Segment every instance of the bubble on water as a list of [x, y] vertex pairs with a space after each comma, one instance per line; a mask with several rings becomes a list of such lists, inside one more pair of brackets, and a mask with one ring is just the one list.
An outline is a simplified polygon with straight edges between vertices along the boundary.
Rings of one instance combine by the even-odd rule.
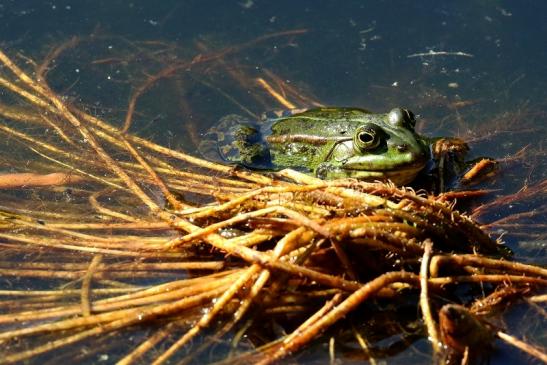
[[109, 360], [109, 355], [107, 354], [101, 354], [100, 356], [99, 354], [98, 360], [102, 362], [105, 362]]

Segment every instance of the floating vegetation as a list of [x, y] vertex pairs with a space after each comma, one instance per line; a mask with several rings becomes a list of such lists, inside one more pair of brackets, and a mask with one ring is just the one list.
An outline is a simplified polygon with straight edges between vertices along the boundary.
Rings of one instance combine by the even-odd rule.
[[[511, 260], [510, 251], [468, 216], [454, 209], [453, 198], [474, 197], [476, 192], [450, 192], [436, 196], [385, 183], [345, 180], [323, 181], [288, 169], [267, 175], [212, 163], [129, 133], [138, 98], [160, 78], [167, 77], [188, 63], [179, 63], [153, 76], [134, 91], [123, 126], [116, 127], [57, 95], [44, 80], [45, 64], [35, 66], [33, 76], [20, 68], [5, 54], [0, 52], [1, 130], [10, 153], [1, 155], [4, 166], [12, 168], [9, 174], [0, 176], [0, 270], [3, 286], [0, 292], [1, 363], [70, 361], [121, 363], [240, 363], [269, 364], [288, 357], [301, 362], [340, 357], [375, 361], [412, 348], [414, 341], [429, 338], [432, 352], [420, 361], [481, 358], [497, 337], [547, 362], [544, 350], [512, 335], [491, 320], [515, 303], [524, 300], [538, 307], [537, 316], [546, 315], [539, 305], [547, 300], [541, 293], [547, 283], [547, 269]], [[234, 48], [194, 58], [192, 64], [220, 59]], [[506, 203], [499, 201], [475, 210], [475, 215]], [[545, 181], [534, 186], [534, 194], [545, 194]], [[288, 94], [300, 101], [294, 92], [271, 94], [280, 101]], [[260, 79], [268, 94], [279, 89]], [[329, 346], [317, 351], [318, 342]]]

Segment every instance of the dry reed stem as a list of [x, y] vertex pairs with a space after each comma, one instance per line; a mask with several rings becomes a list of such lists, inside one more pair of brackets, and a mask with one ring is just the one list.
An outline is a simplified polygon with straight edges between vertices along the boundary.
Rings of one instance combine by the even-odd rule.
[[36, 69], [36, 79], [45, 84], [46, 81], [45, 78], [47, 74], [50, 70], [50, 66], [52, 62], [56, 60], [62, 53], [68, 49], [76, 47], [81, 41], [80, 37], [73, 36], [68, 40], [53, 48], [51, 50], [46, 56], [43, 61]]
[[212, 89], [221, 95], [226, 99], [235, 105], [241, 110], [251, 117], [255, 120], [259, 120], [259, 117], [257, 115], [247, 108], [245, 106], [232, 96], [223, 90], [219, 87], [216, 86], [211, 82], [206, 81], [202, 79], [198, 79], [197, 81], [203, 85], [207, 87]]
[[[220, 184], [225, 189], [236, 192], [247, 192], [258, 187], [258, 185], [238, 180], [206, 175], [184, 171], [161, 160], [153, 156], [146, 156], [150, 161], [154, 163], [154, 170], [162, 174], [170, 184], [178, 183], [189, 184], [200, 184], [196, 187], [204, 186], [206, 188], [218, 187]], [[122, 163], [122, 166], [129, 168], [130, 164]], [[134, 165], [130, 165], [135, 169], [141, 168], [140, 166]]]
[[[112, 181], [112, 179], [108, 179], [82, 170], [71, 165], [63, 162], [59, 160], [40, 152], [34, 148], [30, 147], [29, 149], [47, 160], [54, 162], [54, 163], [63, 167], [67, 169], [73, 174], [77, 174], [82, 175], [90, 179], [90, 180], [99, 182], [110, 187], [122, 190], [127, 190], [126, 188]], [[76, 160], [80, 160], [80, 158], [76, 158]]]
[[184, 321], [175, 321], [169, 323], [163, 328], [160, 329], [150, 336], [143, 342], [131, 352], [116, 362], [116, 365], [129, 365], [134, 363], [140, 358], [147, 352], [151, 350], [160, 342], [170, 335], [172, 330], [178, 325], [184, 324]]
[[271, 71], [263, 68], [264, 74], [275, 82], [279, 89], [283, 91], [284, 98], [286, 94], [290, 95], [292, 99], [299, 99], [302, 105], [306, 105], [307, 106], [311, 105], [315, 107], [324, 107], [325, 105], [316, 100], [304, 95], [298, 91], [289, 83], [284, 81], [283, 79], [275, 74]]
[[[214, 62], [222, 67], [225, 72], [231, 76], [241, 88], [248, 90], [253, 88], [253, 81], [242, 72], [243, 66], [231, 59], [229, 63], [223, 58], [217, 58]], [[259, 116], [254, 113], [243, 105], [238, 102], [227, 93], [222, 90], [218, 89], [221, 94], [240, 108], [244, 112], [250, 116], [255, 120], [260, 120]], [[270, 104], [268, 104], [260, 94], [255, 94], [251, 95], [264, 111], [270, 109]], [[195, 43], [197, 47], [202, 53], [210, 53], [210, 49], [204, 42], [199, 41]], [[198, 81], [202, 82], [204, 81], [200, 80]]]
[[[0, 269], [0, 273], [5, 277], [19, 277], [51, 279], [81, 280], [83, 272], [67, 271], [63, 271], [59, 270], [54, 272], [49, 272], [46, 270], [25, 270], [15, 269], [17, 270], [9, 269], [10, 270]], [[124, 272], [100, 272], [95, 275], [97, 279], [133, 279], [150, 277], [151, 272], [146, 270], [138, 270], [140, 271]], [[172, 274], [160, 273], [154, 273], [158, 277], [172, 277]]]
[[224, 173], [228, 175], [233, 175], [252, 182], [263, 185], [268, 185], [272, 184], [272, 180], [264, 175], [241, 170], [230, 166], [222, 165], [197, 158], [178, 151], [173, 150], [134, 136], [130, 136], [130, 140], [135, 143], [143, 146], [151, 150], [162, 154], [165, 156], [180, 160], [191, 164], [197, 166]]
[[[525, 218], [532, 218], [538, 216], [545, 216], [547, 213], [547, 208], [534, 209], [533, 211], [516, 213], [499, 219], [486, 224], [481, 225], [482, 228], [505, 227], [509, 226], [506, 224], [512, 222]], [[539, 224], [537, 225], [540, 227], [543, 225]]]
[[127, 238], [123, 237], [117, 239], [113, 237], [103, 237], [79, 232], [70, 230], [63, 228], [58, 228], [37, 222], [21, 220], [22, 219], [12, 219], [11, 221], [18, 226], [23, 227], [28, 227], [38, 231], [44, 231], [52, 233], [60, 234], [68, 239], [70, 237], [80, 239], [82, 240], [79, 243], [93, 242], [94, 245], [98, 247], [111, 247], [110, 243], [121, 242], [127, 242]]
[[171, 227], [168, 223], [164, 222], [146, 221], [139, 221], [135, 222], [130, 222], [126, 223], [122, 222], [89, 223], [81, 223], [59, 222], [61, 223], [48, 222], [48, 225], [54, 228], [64, 228], [70, 230], [106, 230], [110, 231], [115, 230], [125, 231], [134, 230], [141, 230], [149, 232], [151, 231], [158, 230], [162, 231], [170, 229]]
[[[315, 237], [314, 233], [309, 231], [304, 227], [300, 227], [288, 233], [278, 241], [273, 253], [274, 257], [281, 259], [289, 258], [299, 264], [308, 257], [312, 250], [325, 240], [320, 238], [315, 245], [311, 245], [300, 255], [296, 257], [292, 254], [299, 249], [301, 245], [311, 241]], [[239, 322], [247, 312], [253, 302], [262, 290], [271, 276], [271, 271], [267, 270], [262, 270], [249, 292], [242, 300], [239, 307], [234, 315], [233, 323]], [[267, 294], [270, 298], [278, 292], [281, 285], [285, 282], [284, 277], [277, 277], [272, 283]], [[266, 298], [265, 302], [270, 299]]]
[[[4, 357], [4, 363], [13, 363], [27, 359], [48, 351], [81, 341], [87, 338], [114, 331], [115, 330], [146, 321], [150, 320], [159, 316], [165, 316], [181, 310], [203, 304], [209, 301], [217, 296], [226, 289], [222, 288], [190, 297], [181, 299], [172, 303], [160, 305], [152, 305], [148, 307], [118, 311], [104, 315], [95, 315], [85, 318], [90, 320], [99, 317], [104, 321], [109, 321], [85, 331], [56, 340], [47, 343], [26, 351]], [[58, 330], [59, 328], [52, 325], [49, 330]], [[0, 335], [2, 339], [5, 333]], [[95, 322], [90, 321], [88, 325]]]
[[256, 364], [264, 365], [273, 363], [278, 360], [287, 356], [288, 354], [293, 353], [302, 347], [341, 318], [347, 314], [364, 301], [372, 296], [382, 288], [394, 282], [406, 282], [415, 285], [419, 284], [419, 277], [413, 273], [401, 272], [392, 272], [381, 275], [373, 280], [368, 282], [331, 310], [312, 324], [300, 331], [294, 337], [290, 337], [291, 341], [284, 341], [273, 353], [268, 355]]
[[[241, 258], [250, 263], [256, 263], [271, 269], [280, 270], [294, 275], [298, 275], [307, 277], [311, 280], [333, 287], [339, 288], [343, 290], [356, 290], [360, 286], [357, 282], [350, 281], [331, 275], [326, 274], [301, 266], [274, 260], [272, 259], [271, 255], [242, 246], [229, 241], [214, 233], [210, 233], [203, 238], [213, 246], [221, 250]], [[189, 231], [194, 231], [200, 228], [190, 223], [180, 219], [176, 219], [175, 224], [182, 229]]]
[[124, 138], [122, 137], [123, 145], [144, 169], [146, 171], [153, 182], [161, 191], [163, 195], [172, 206], [177, 210], [183, 207], [187, 207], [189, 206], [179, 201], [170, 191], [167, 187], [162, 179], [156, 172], [133, 146]]
[[526, 184], [516, 193], [502, 196], [490, 202], [481, 205], [474, 210], [471, 215], [472, 218], [477, 219], [481, 216], [489, 212], [493, 209], [498, 209], [504, 205], [508, 205], [514, 202], [519, 200], [530, 199], [535, 199], [536, 197], [544, 195], [547, 190], [547, 178], [546, 178], [538, 182], [533, 185], [529, 186]]
[[68, 144], [75, 148], [77, 147], [76, 143], [67, 135], [65, 133], [62, 129], [62, 128], [57, 125], [53, 120], [45, 115], [41, 115], [42, 119], [51, 127], [56, 131], [59, 136], [63, 140]]
[[[239, 279], [219, 298], [215, 302], [212, 308], [206, 313], [201, 318], [194, 327], [193, 327], [178, 340], [152, 363], [158, 365], [163, 363], [177, 351], [199, 333], [201, 329], [207, 327], [216, 316], [253, 276], [258, 276], [248, 294], [240, 305], [235, 314], [232, 323], [237, 323], [244, 315], [254, 299], [260, 292], [270, 277], [270, 270], [263, 270], [258, 264], [254, 264], [244, 271]], [[277, 259], [288, 253], [297, 246], [300, 238], [306, 231], [306, 227], [301, 227], [284, 236], [276, 245], [272, 253], [272, 259]], [[228, 330], [228, 326], [224, 330]]]
[[151, 75], [145, 82], [135, 89], [130, 99], [128, 104], [126, 116], [122, 130], [124, 133], [128, 131], [132, 122], [132, 118], [138, 99], [154, 84], [159, 80], [170, 76], [181, 69], [189, 68], [197, 64], [208, 62], [224, 58], [226, 55], [234, 53], [269, 39], [282, 36], [302, 34], [308, 31], [305, 29], [299, 29], [295, 30], [273, 33], [256, 38], [253, 40], [236, 46], [228, 47], [218, 52], [205, 56], [199, 55], [190, 62], [183, 62], [175, 63], [163, 69], [155, 75]]
[[[105, 300], [97, 301], [94, 306], [95, 313], [89, 316], [64, 319], [50, 323], [40, 324], [30, 327], [8, 331], [0, 333], [0, 341], [16, 337], [30, 336], [42, 333], [50, 333], [56, 331], [61, 331], [98, 324], [102, 324], [125, 318], [129, 318], [147, 316], [167, 308], [171, 308], [174, 303], [179, 303], [177, 308], [183, 305], [181, 301], [188, 299], [190, 303], [194, 303], [199, 297], [200, 303], [205, 303], [204, 298], [212, 299], [227, 289], [231, 283], [227, 280], [221, 280], [196, 287], [182, 288], [169, 293], [162, 293], [129, 300], [121, 300], [104, 304]], [[6, 315], [0, 316], [0, 320], [4, 323], [21, 320], [37, 320], [50, 318], [65, 317], [76, 314], [81, 313], [81, 305], [73, 305], [64, 307], [52, 308], [39, 313], [33, 311], [17, 313], [17, 317]]]
[[529, 298], [530, 301], [534, 303], [540, 303], [547, 302], [547, 294], [542, 294], [544, 295], [536, 295]]
[[343, 268], [349, 279], [356, 281], [358, 280], [357, 275], [349, 258], [340, 243], [335, 239], [331, 239], [330, 242]]
[[441, 266], [448, 263], [454, 263], [461, 267], [469, 265], [497, 270], [504, 272], [513, 272], [535, 276], [538, 276], [547, 279], [547, 269], [544, 269], [538, 266], [528, 265], [520, 263], [488, 258], [487, 257], [468, 254], [463, 255], [437, 255], [431, 260], [430, 271], [432, 277], [437, 277]]
[[[38, 146], [51, 152], [59, 154], [69, 159], [81, 160], [81, 158], [73, 154], [60, 149], [50, 144], [41, 141], [24, 133], [18, 131], [4, 125], [0, 125], [0, 130], [7, 134], [18, 138], [28, 143]], [[29, 149], [41, 156], [55, 163], [81, 175], [86, 176], [91, 179], [123, 190], [124, 188], [121, 186], [103, 178], [74, 167], [45, 154], [30, 146]], [[86, 160], [86, 164], [90, 164], [94, 161]], [[77, 179], [77, 176], [73, 177]]]
[[97, 141], [93, 134], [72, 114], [64, 103], [52, 92], [47, 88], [37, 83], [33, 80], [16, 65], [0, 50], [0, 61], [4, 63], [18, 78], [35, 91], [48, 99], [54, 106], [57, 113], [63, 117], [77, 129], [84, 139], [95, 151], [98, 155], [114, 173], [116, 173], [134, 194], [139, 197], [144, 204], [147, 205], [152, 212], [156, 212], [160, 209], [157, 205], [135, 182], [109, 155], [101, 146]]
[[424, 251], [420, 268], [420, 287], [421, 287], [419, 304], [422, 312], [422, 317], [427, 329], [428, 338], [432, 345], [434, 355], [438, 355], [442, 351], [440, 347], [442, 343], [440, 340], [439, 334], [437, 330], [437, 326], [433, 318], [430, 305], [429, 306], [428, 279], [428, 273], [429, 265], [432, 249], [432, 243], [428, 238], [424, 242]]
[[98, 191], [90, 195], [88, 199], [91, 207], [97, 212], [113, 218], [121, 219], [122, 220], [133, 223], [140, 223], [141, 219], [119, 212], [113, 210], [102, 206], [98, 201], [97, 198], [106, 193], [110, 190], [101, 190], [103, 191]]
[[320, 234], [325, 237], [329, 237], [330, 235], [329, 231], [325, 229], [320, 225], [314, 221], [299, 213], [280, 206], [273, 206], [267, 208], [261, 209], [246, 213], [243, 213], [221, 222], [209, 225], [205, 228], [200, 229], [179, 238], [177, 238], [167, 243], [166, 247], [172, 248], [202, 237], [212, 233], [222, 228], [241, 222], [249, 220], [251, 218], [273, 213], [282, 214], [298, 221], [302, 225]]
[[258, 84], [264, 88], [267, 92], [283, 106], [289, 109], [295, 109], [296, 107], [295, 105], [290, 102], [279, 93], [270, 86], [265, 80], [261, 78], [257, 78], [256, 80]]
[[498, 337], [507, 343], [523, 351], [529, 355], [538, 359], [547, 364], [547, 354], [544, 349], [540, 349], [533, 346], [512, 336], [501, 331], [498, 331], [496, 334]]
[[372, 365], [377, 365], [377, 361], [376, 360], [372, 355], [369, 347], [368, 340], [367, 342], [360, 333], [354, 328], [352, 328], [354, 333], [354, 335], [357, 341], [361, 347], [366, 358], [370, 363]]
[[37, 124], [39, 125], [44, 123], [44, 118], [37, 113], [33, 113], [27, 110], [18, 108], [13, 106], [0, 103], [0, 115], [4, 118], [8, 120], [33, 124]]
[[258, 265], [251, 265], [249, 268], [241, 270], [241, 274], [233, 284], [219, 297], [215, 301], [213, 305], [198, 321], [194, 326], [151, 363], [154, 365], [160, 365], [169, 359], [172, 355], [193, 338], [204, 328], [208, 326], [217, 315], [225, 306], [241, 289], [249, 280], [259, 272], [260, 268]]
[[487, 169], [491, 169], [492, 167], [497, 165], [497, 162], [491, 159], [484, 158], [472, 166], [472, 168], [467, 171], [462, 178], [462, 183], [467, 184], [472, 182], [472, 180], [476, 179], [480, 174], [484, 174], [483, 170]]
[[54, 240], [46, 238], [36, 235], [36, 236], [17, 234], [12, 234], [0, 233], [0, 238], [4, 238], [10, 241], [27, 244], [34, 247], [39, 246], [75, 251], [79, 251], [92, 254], [100, 254], [124, 257], [150, 257], [154, 258], [165, 257], [183, 257], [186, 255], [176, 252], [159, 252], [151, 250], [149, 253], [143, 249], [139, 250], [131, 250], [127, 248], [123, 250], [94, 247], [91, 241], [82, 245], [82, 242], [75, 241], [72, 239], [65, 239], [57, 238]]
[[[19, 297], [42, 297], [49, 298], [75, 296], [80, 295], [82, 289], [62, 289], [60, 290], [0, 290], [0, 296]], [[125, 293], [138, 290], [140, 289], [136, 287], [137, 288], [96, 288], [93, 292], [97, 295], [104, 295]]]
[[96, 270], [102, 259], [102, 255], [95, 255], [92, 260], [84, 277], [83, 276], [81, 291], [81, 298], [82, 316], [85, 317], [90, 316], [91, 314], [92, 307], [90, 299], [91, 293], [91, 281]]
[[[228, 211], [240, 206], [244, 203], [254, 198], [262, 195], [287, 193], [310, 192], [324, 187], [324, 184], [317, 184], [305, 186], [285, 184], [281, 186], [256, 188], [249, 191], [243, 194], [241, 194], [226, 202], [218, 205], [207, 206], [185, 209], [177, 212], [178, 215], [190, 218], [199, 218], [213, 216], [219, 213]], [[265, 198], [266, 202], [271, 199]]]
[[[230, 185], [237, 186], [249, 189], [257, 187], [257, 185], [235, 180], [204, 175], [181, 170], [156, 157], [150, 155], [146, 157], [156, 165], [155, 170], [165, 175], [182, 177], [190, 181], [202, 181], [214, 183], [220, 182], [224, 185]], [[123, 143], [119, 138], [122, 132], [93, 117], [74, 109], [75, 113], [95, 126], [90, 130], [102, 139], [120, 148], [123, 148]], [[131, 135], [126, 135], [125, 138], [130, 140], [138, 146], [145, 142], [152, 151], [155, 147], [162, 147], [151, 142]], [[126, 162], [120, 162], [120, 166], [143, 169], [141, 165], [130, 164]], [[197, 162], [200, 160], [195, 158], [185, 162]], [[180, 157], [184, 155], [190, 158], [190, 156], [181, 153], [176, 155]], [[225, 168], [227, 166], [217, 165]], [[197, 165], [201, 166], [202, 164]]]
[[46, 186], [60, 186], [78, 183], [84, 181], [81, 177], [76, 175], [63, 173], [38, 174], [34, 173], [13, 173], [11, 174], [4, 174], [0, 175], [0, 189], [20, 188], [24, 188]]
[[[115, 272], [134, 272], [135, 270], [148, 271], [191, 270], [207, 270], [216, 271], [222, 269], [225, 265], [224, 261], [177, 261], [175, 262], [156, 262], [152, 263], [142, 262], [118, 262], [114, 265], [107, 263], [99, 263], [95, 269], [95, 274], [102, 271]], [[54, 270], [59, 270], [85, 272], [89, 265], [87, 262], [74, 262], [70, 263], [50, 262], [25, 262], [19, 263], [0, 261], [0, 267], [12, 270], [21, 269]]]
[[501, 283], [505, 284], [509, 283], [514, 284], [522, 284], [543, 286], [547, 285], [547, 279], [545, 279], [534, 277], [518, 275], [500, 274], [473, 274], [468, 276], [461, 275], [457, 276], [439, 277], [433, 277], [429, 279], [429, 283], [436, 286], [442, 286], [450, 284], [473, 283]]
[[[17, 86], [13, 83], [1, 77], [0, 78], [0, 86], [13, 92], [16, 94], [21, 96], [29, 101], [33, 104], [48, 111], [54, 113], [52, 114], [57, 114], [55, 109], [46, 101], [39, 97], [22, 88]], [[2, 55], [0, 55], [0, 62], [3, 62], [6, 57], [2, 51]]]
[[267, 241], [271, 240], [274, 236], [273, 234], [262, 233], [257, 231], [253, 231], [253, 232], [236, 237], [227, 240], [228, 244], [236, 246], [250, 247], [258, 245]]
[[[260, 174], [241, 170], [230, 166], [227, 166], [197, 158], [181, 152], [170, 149], [134, 135], [127, 135], [126, 138], [131, 142], [155, 152], [162, 154], [164, 156], [179, 160], [195, 166], [206, 168], [210, 170], [220, 172], [230, 176], [236, 176], [242, 179], [255, 183], [263, 185], [268, 185], [272, 183], [272, 179]], [[87, 122], [115, 136], [119, 135], [121, 131], [95, 117], [76, 109], [72, 112]]]
[[5, 125], [0, 125], [0, 130], [7, 134], [11, 136], [16, 137], [21, 140], [25, 141], [33, 145], [36, 145], [43, 149], [59, 154], [66, 156], [70, 155], [69, 153], [57, 147], [47, 143], [41, 141], [22, 132], [16, 130]]

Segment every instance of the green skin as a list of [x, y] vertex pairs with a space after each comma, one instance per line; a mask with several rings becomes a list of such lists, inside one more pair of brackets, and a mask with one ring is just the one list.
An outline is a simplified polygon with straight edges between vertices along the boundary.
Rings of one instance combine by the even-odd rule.
[[290, 168], [306, 172], [323, 179], [352, 178], [363, 180], [389, 180], [399, 185], [408, 184], [423, 169], [430, 157], [428, 141], [414, 132], [415, 121], [412, 113], [404, 109], [396, 108], [385, 114], [375, 114], [362, 109], [352, 108], [318, 108], [284, 117], [262, 121], [260, 125], [247, 121], [240, 117], [230, 116], [223, 118], [218, 126], [207, 133], [200, 149], [205, 156], [211, 158], [211, 153], [203, 150], [211, 147], [211, 139], [222, 160], [255, 169], [272, 170]]

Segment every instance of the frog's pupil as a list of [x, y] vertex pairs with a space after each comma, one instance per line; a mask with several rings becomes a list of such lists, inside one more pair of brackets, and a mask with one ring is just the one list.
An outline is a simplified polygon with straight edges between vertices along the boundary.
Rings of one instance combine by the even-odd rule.
[[359, 140], [365, 144], [369, 144], [373, 142], [374, 141], [374, 137], [371, 133], [363, 132], [359, 134]]

